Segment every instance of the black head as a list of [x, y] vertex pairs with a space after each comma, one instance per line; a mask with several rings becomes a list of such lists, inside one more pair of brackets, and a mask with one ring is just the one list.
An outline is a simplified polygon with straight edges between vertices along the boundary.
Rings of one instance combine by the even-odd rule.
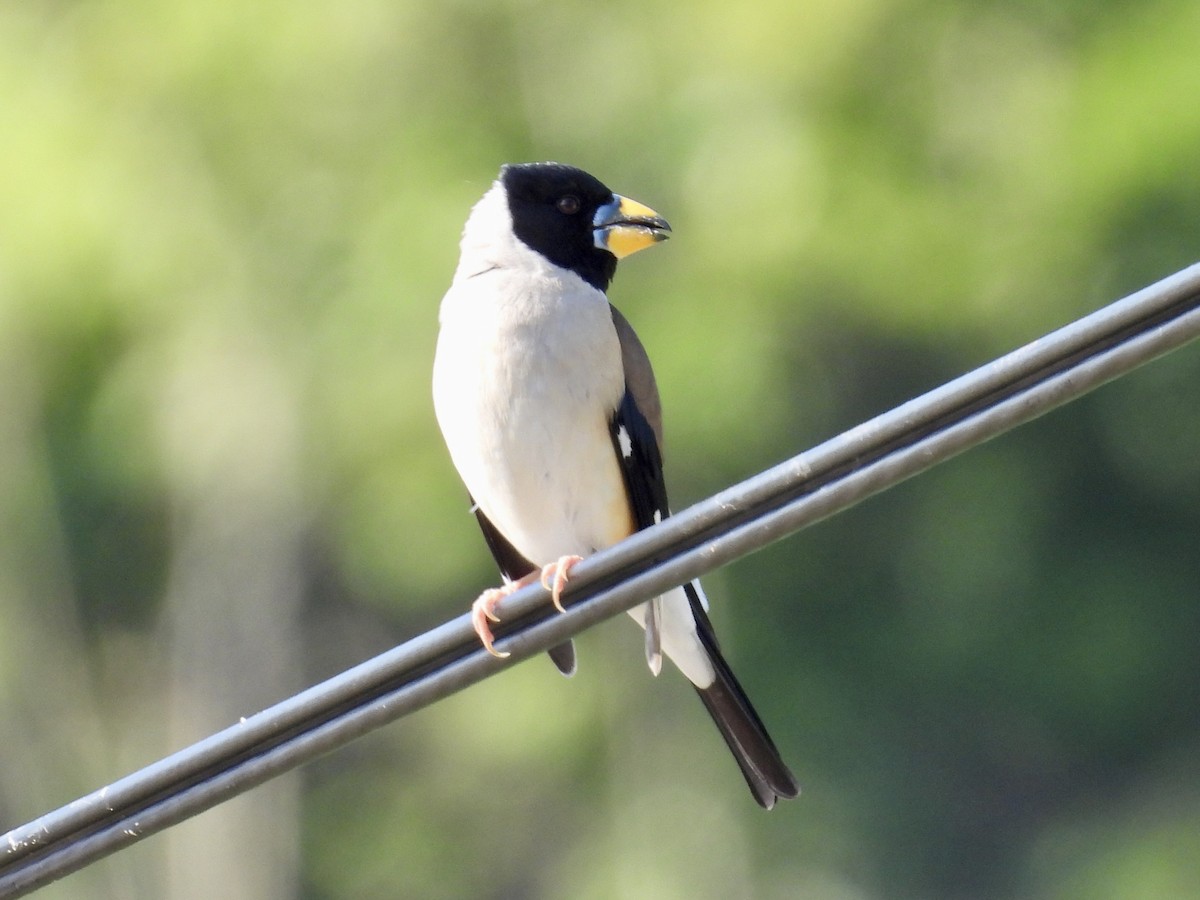
[[555, 163], [505, 165], [498, 176], [506, 191], [515, 235], [530, 248], [540, 253], [553, 264], [570, 270], [601, 291], [606, 289], [615, 274], [617, 259], [610, 251], [596, 246], [594, 235], [594, 220], [597, 210], [614, 200], [614, 193], [596, 178], [577, 168]]

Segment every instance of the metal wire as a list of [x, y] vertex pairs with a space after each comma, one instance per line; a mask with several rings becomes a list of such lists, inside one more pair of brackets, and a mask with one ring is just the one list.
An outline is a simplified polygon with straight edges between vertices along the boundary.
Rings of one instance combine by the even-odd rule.
[[483, 652], [466, 614], [11, 832], [0, 841], [0, 898], [18, 897], [200, 812], [552, 646], [667, 589], [778, 540], [1081, 395], [1200, 336], [1200, 267], [1199, 263], [1031, 343], [694, 506], [579, 564], [573, 571], [566, 614], [550, 613], [545, 592], [534, 585], [502, 602], [498, 647], [512, 654], [502, 661]]

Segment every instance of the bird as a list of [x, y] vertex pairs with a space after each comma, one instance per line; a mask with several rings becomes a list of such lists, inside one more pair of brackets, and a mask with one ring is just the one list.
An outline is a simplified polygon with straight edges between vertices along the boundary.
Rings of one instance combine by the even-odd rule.
[[[485, 648], [498, 657], [491, 628], [499, 601], [518, 588], [540, 580], [558, 609], [572, 568], [579, 560], [669, 516], [662, 457], [662, 410], [655, 378], [645, 349], [630, 324], [606, 297], [620, 259], [667, 239], [671, 226], [650, 207], [616, 193], [582, 169], [554, 162], [507, 164], [472, 210], [463, 229], [458, 266], [441, 304], [433, 374], [435, 415], [453, 463], [465, 485], [473, 511], [503, 578], [502, 586], [484, 591], [472, 606], [472, 622]], [[757, 803], [766, 809], [798, 795], [800, 788], [720, 650], [707, 611], [708, 602], [697, 579], [633, 609], [629, 614], [644, 628], [647, 663], [657, 676], [664, 653], [693, 685], [733, 755]], [[575, 649], [570, 641], [549, 652], [556, 666], [567, 676], [576, 671]]]

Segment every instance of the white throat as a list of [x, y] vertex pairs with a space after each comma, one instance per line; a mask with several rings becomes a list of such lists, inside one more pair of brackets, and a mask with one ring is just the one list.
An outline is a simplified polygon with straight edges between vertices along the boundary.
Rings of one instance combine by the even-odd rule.
[[506, 193], [502, 184], [497, 180], [472, 209], [465, 225], [460, 243], [460, 260], [455, 275], [456, 281], [477, 275], [489, 269], [519, 267], [531, 273], [544, 269], [549, 263], [515, 236]]

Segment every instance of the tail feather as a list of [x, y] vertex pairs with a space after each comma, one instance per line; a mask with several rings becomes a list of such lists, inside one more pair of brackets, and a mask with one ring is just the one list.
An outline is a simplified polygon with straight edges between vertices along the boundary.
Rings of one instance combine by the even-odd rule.
[[697, 621], [697, 633], [709, 654], [715, 674], [714, 682], [706, 687], [696, 687], [697, 692], [733, 755], [756, 801], [764, 808], [771, 809], [779, 799], [792, 799], [799, 795], [800, 788], [778, 751], [751, 703], [717, 646], [712, 627], [695, 591], [689, 589], [688, 593]]
[[562, 675], [570, 677], [575, 674], [577, 666], [576, 654], [573, 641], [569, 640], [550, 649], [548, 655]]
[[798, 796], [800, 789], [738, 683], [722, 660], [717, 666], [719, 676], [709, 688], [696, 688], [697, 692], [733, 755], [756, 801], [766, 809], [771, 809], [779, 799], [791, 799]]

